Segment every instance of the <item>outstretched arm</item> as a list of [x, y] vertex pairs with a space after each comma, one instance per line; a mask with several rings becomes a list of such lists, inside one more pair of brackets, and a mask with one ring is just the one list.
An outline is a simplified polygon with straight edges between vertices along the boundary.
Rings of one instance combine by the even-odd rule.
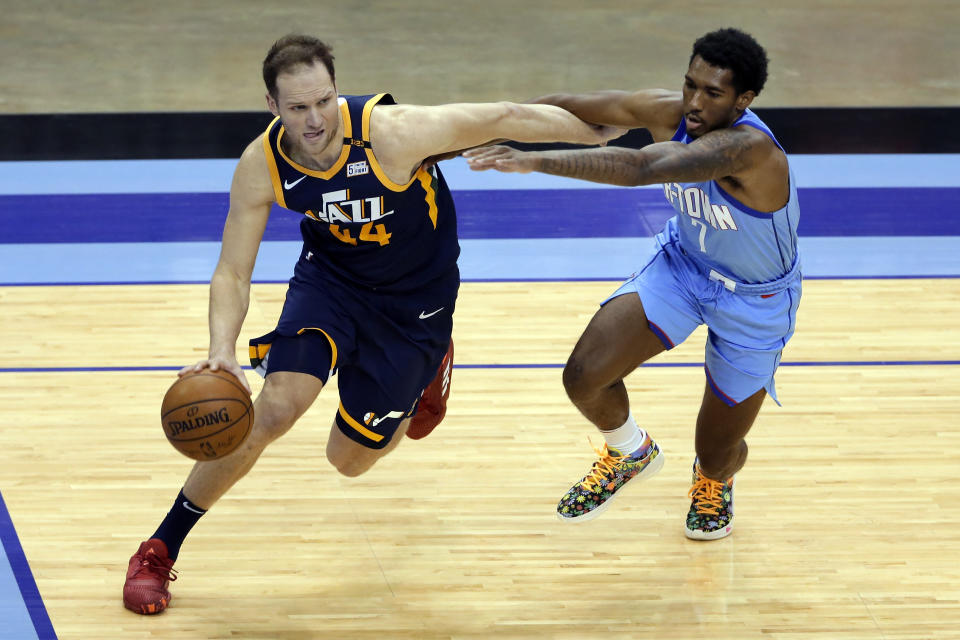
[[374, 108], [371, 117], [371, 144], [379, 162], [391, 173], [407, 176], [429, 157], [479, 146], [495, 140], [512, 140], [520, 142], [562, 142], [589, 145], [601, 144], [624, 133], [612, 127], [599, 127], [587, 124], [564, 109], [550, 105], [501, 103], [454, 104], [437, 106], [384, 105]]
[[758, 135], [751, 130], [725, 129], [708, 133], [690, 144], [667, 142], [653, 144], [640, 149], [610, 148], [562, 151], [524, 152], [500, 146], [466, 152], [469, 165], [475, 170], [494, 169], [507, 172], [538, 172], [624, 186], [634, 186], [667, 182], [701, 182], [735, 175], [757, 164], [770, 153], [770, 145], [762, 134]]
[[[636, 128], [647, 128], [656, 140], [669, 139], [675, 131], [682, 116], [682, 98], [680, 93], [658, 89], [631, 92], [616, 90], [599, 91], [581, 94], [549, 94], [531, 100], [527, 103], [557, 106], [573, 114], [583, 121], [618, 131]], [[429, 158], [430, 163], [455, 157], [473, 146], [448, 152]], [[487, 145], [506, 141], [502, 139], [483, 143]]]
[[678, 125], [682, 116], [682, 97], [679, 92], [657, 89], [628, 92], [616, 90], [599, 91], [582, 94], [553, 94], [542, 96], [530, 102], [541, 104], [549, 104], [561, 107], [585, 121], [596, 124], [607, 125], [629, 129], [642, 128], [648, 129], [656, 140], [669, 139]]

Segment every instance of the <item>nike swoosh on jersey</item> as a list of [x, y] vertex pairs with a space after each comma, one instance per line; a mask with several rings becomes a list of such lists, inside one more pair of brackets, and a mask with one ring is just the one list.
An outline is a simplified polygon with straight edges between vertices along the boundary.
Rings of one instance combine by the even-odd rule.
[[429, 313], [422, 311], [421, 312], [419, 316], [420, 319], [426, 319], [435, 315], [444, 309], [446, 307], [442, 307], [438, 309]]
[[287, 191], [292, 188], [307, 177], [305, 174], [298, 179], [292, 182], [284, 181], [284, 187]]

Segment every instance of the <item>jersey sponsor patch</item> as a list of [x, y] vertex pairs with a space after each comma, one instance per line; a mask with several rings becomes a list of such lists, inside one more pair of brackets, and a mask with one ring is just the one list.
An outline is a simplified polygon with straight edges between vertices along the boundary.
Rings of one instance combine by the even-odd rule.
[[346, 164], [346, 173], [347, 177], [350, 177], [367, 174], [369, 173], [369, 167], [367, 161], [359, 161], [357, 162]]

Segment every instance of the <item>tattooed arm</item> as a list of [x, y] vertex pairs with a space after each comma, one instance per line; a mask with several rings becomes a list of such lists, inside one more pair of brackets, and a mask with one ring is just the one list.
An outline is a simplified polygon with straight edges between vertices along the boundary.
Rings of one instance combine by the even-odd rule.
[[653, 144], [638, 150], [612, 147], [585, 150], [522, 152], [506, 147], [492, 147], [469, 152], [465, 154], [471, 167], [476, 170], [493, 169], [510, 172], [539, 172], [622, 186], [635, 186], [667, 182], [700, 182], [738, 175], [762, 163], [776, 147], [766, 135], [750, 126], [717, 130], [706, 134], [692, 143], [666, 142]]

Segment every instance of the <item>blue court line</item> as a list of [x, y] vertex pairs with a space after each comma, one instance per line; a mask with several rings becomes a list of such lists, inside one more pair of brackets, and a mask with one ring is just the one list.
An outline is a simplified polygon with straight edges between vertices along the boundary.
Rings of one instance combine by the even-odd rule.
[[[805, 362], [780, 362], [780, 366], [787, 367], [796, 366], [800, 367], [861, 366], [951, 366], [960, 365], [960, 360], [903, 361], [827, 361]], [[566, 365], [559, 364], [454, 364], [454, 368], [475, 369], [523, 369], [546, 368], [562, 368]], [[660, 368], [672, 368], [703, 367], [703, 362], [669, 363], [648, 363], [639, 365], [643, 368], [655, 367]]]
[[[462, 278], [460, 282], [467, 283], [529, 283], [552, 282], [600, 282], [619, 283], [624, 280], [607, 277], [573, 278], [558, 278]], [[870, 275], [838, 276], [815, 276], [803, 275], [803, 281], [820, 280], [899, 280], [922, 279], [958, 279], [960, 275], [954, 274], [944, 274], [940, 275], [933, 274], [929, 275]], [[263, 284], [286, 284], [288, 280], [276, 281], [263, 282]], [[207, 281], [197, 284], [209, 284]], [[116, 283], [120, 284], [131, 284], [129, 283]]]
[[[39, 161], [0, 162], [0, 195], [112, 193], [226, 193], [229, 189], [237, 158], [228, 159]], [[960, 154], [789, 154], [789, 161], [800, 186], [816, 188], [839, 187], [960, 187]], [[491, 171], [473, 172], [461, 157], [441, 163], [440, 167], [451, 189], [581, 189], [587, 186], [598, 189], [615, 187], [543, 174], [505, 174]]]
[[[0, 373], [67, 373], [165, 371], [179, 371], [183, 366], [88, 366], [86, 367], [0, 367]], [[845, 366], [955, 366], [960, 365], [960, 360], [880, 360], [876, 361], [840, 361], [780, 362], [781, 367], [822, 367]], [[555, 363], [501, 363], [499, 364], [454, 364], [454, 369], [544, 369], [563, 368], [565, 364]], [[639, 366], [646, 368], [672, 368], [703, 367], [703, 362], [661, 363], [645, 363]], [[251, 370], [250, 366], [243, 366], [243, 370]]]
[[819, 275], [813, 276], [803, 275], [803, 281], [816, 280], [900, 280], [923, 279], [955, 279], [960, 278], [960, 275], [954, 274], [933, 274], [925, 275], [906, 274], [902, 275], [849, 275], [845, 276], [835, 275]]
[[[57, 638], [15, 530], [1, 493], [0, 495], [0, 541], [18, 586], [22, 600], [25, 605], [38, 640], [57, 640]], [[0, 634], [10, 632], [17, 633], [17, 620], [4, 618], [0, 623], [3, 627]], [[29, 637], [17, 634], [6, 637], [24, 638]], [[27, 632], [21, 628], [20, 633]]]
[[[76, 367], [0, 367], [0, 373], [33, 373], [66, 372], [130, 372], [153, 371], [179, 371], [184, 365], [178, 366], [98, 366]], [[246, 369], [250, 371], [251, 367], [244, 367]]]

